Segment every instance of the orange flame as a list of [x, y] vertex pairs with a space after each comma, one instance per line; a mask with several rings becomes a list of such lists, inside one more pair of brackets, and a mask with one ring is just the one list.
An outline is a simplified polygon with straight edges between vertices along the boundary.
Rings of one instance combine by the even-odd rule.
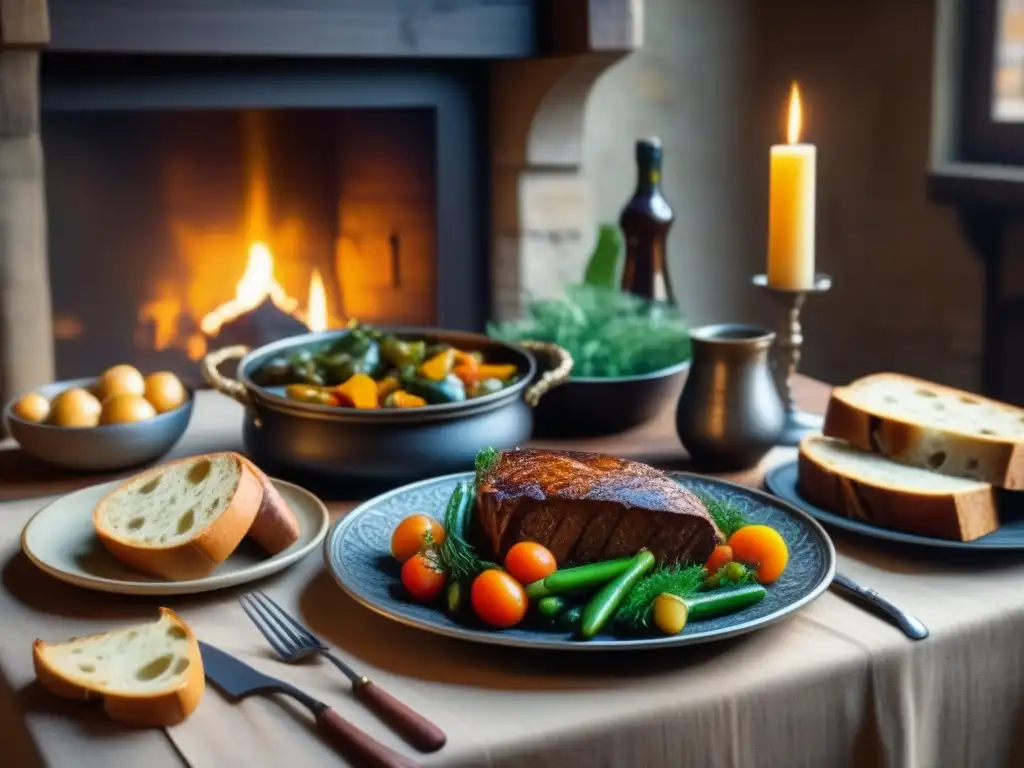
[[802, 100], [799, 88], [795, 81], [791, 87], [788, 110], [787, 129], [787, 142], [791, 145], [799, 143], [801, 133], [803, 118]]
[[325, 331], [328, 327], [328, 317], [325, 286], [319, 271], [314, 268], [310, 282], [305, 322], [310, 331]]

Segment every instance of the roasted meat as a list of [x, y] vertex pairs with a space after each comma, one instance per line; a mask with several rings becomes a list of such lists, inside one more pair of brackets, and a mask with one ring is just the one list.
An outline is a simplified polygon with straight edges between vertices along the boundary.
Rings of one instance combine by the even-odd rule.
[[661, 562], [703, 563], [723, 536], [699, 499], [663, 473], [644, 464], [601, 454], [518, 449], [502, 453], [496, 464], [483, 474], [477, 487], [477, 512], [482, 541], [493, 557], [502, 558], [513, 544], [527, 540], [539, 542], [549, 548], [560, 564], [579, 564], [634, 554], [645, 547]]

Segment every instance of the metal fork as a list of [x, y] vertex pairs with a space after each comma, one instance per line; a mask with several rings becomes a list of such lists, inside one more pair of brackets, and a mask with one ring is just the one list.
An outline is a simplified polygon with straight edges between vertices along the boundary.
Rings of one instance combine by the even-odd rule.
[[294, 663], [315, 654], [327, 659], [343, 673], [352, 684], [352, 690], [357, 699], [366, 706], [412, 746], [423, 752], [432, 752], [441, 749], [446, 741], [446, 735], [436, 725], [401, 702], [368, 678], [357, 673], [345, 662], [332, 653], [326, 644], [301, 623], [291, 616], [272, 599], [259, 590], [242, 596], [239, 601], [246, 614], [261, 633], [281, 660], [287, 663]]

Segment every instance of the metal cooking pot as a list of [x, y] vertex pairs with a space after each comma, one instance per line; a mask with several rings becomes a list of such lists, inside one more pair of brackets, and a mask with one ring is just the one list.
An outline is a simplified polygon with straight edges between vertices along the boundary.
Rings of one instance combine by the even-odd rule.
[[[406, 339], [418, 339], [483, 353], [488, 362], [514, 363], [523, 374], [517, 382], [501, 391], [471, 400], [406, 409], [360, 409], [309, 404], [287, 399], [282, 388], [265, 388], [254, 383], [250, 376], [271, 358], [347, 335], [347, 329], [305, 334], [270, 343], [252, 351], [241, 345], [211, 351], [202, 362], [202, 377], [214, 388], [244, 405], [243, 442], [248, 455], [264, 469], [277, 474], [305, 474], [325, 479], [393, 483], [471, 469], [477, 451], [488, 446], [506, 450], [526, 442], [532, 433], [534, 408], [546, 392], [568, 380], [573, 362], [567, 351], [553, 344], [534, 342], [512, 345], [473, 333], [409, 328], [383, 328], [384, 332]], [[224, 362], [240, 358], [235, 380], [218, 371]], [[543, 356], [541, 366], [533, 355]]]

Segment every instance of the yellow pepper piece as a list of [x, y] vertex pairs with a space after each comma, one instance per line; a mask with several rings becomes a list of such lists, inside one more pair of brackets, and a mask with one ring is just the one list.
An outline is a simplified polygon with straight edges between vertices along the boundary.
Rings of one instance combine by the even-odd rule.
[[397, 390], [389, 395], [386, 401], [386, 406], [397, 408], [411, 408], [426, 406], [426, 399], [402, 390]]
[[344, 404], [360, 409], [374, 409], [379, 407], [377, 383], [372, 377], [363, 373], [357, 373], [352, 376], [334, 390]]
[[449, 348], [440, 352], [433, 357], [423, 362], [420, 367], [419, 371], [420, 375], [429, 380], [434, 381], [441, 381], [452, 372], [456, 356], [456, 349]]

